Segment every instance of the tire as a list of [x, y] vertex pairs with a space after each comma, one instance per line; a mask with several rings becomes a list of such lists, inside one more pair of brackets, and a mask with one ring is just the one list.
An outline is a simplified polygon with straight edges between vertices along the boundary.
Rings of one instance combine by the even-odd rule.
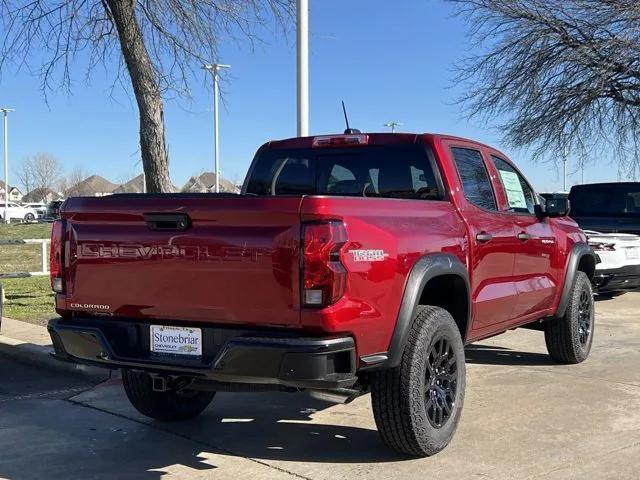
[[216, 392], [205, 392], [187, 391], [183, 393], [178, 393], [174, 391], [158, 392], [153, 390], [151, 376], [145, 372], [123, 369], [122, 376], [125, 393], [131, 403], [139, 412], [148, 417], [161, 421], [179, 421], [193, 418], [202, 413], [212, 400]]
[[35, 218], [34, 214], [30, 213], [28, 213], [24, 216], [24, 220], [27, 222], [30, 222], [34, 220]]
[[565, 314], [562, 318], [553, 319], [545, 323], [545, 340], [548, 351], [554, 361], [565, 364], [575, 364], [583, 362], [589, 355], [593, 341], [595, 323], [594, 318], [594, 301], [592, 287], [588, 277], [583, 271], [577, 271]]
[[[374, 373], [372, 380], [372, 405], [376, 424], [383, 442], [392, 449], [407, 456], [422, 457], [434, 455], [446, 447], [452, 438], [458, 425], [463, 406], [465, 386], [465, 360], [463, 344], [459, 330], [454, 320], [446, 310], [431, 306], [419, 306], [413, 321], [399, 367]], [[438, 351], [446, 352], [444, 356], [437, 357]], [[433, 374], [435, 369], [441, 370], [438, 376]], [[449, 414], [443, 407], [446, 403]], [[434, 404], [442, 405], [435, 409]], [[441, 364], [448, 358], [448, 363]]]

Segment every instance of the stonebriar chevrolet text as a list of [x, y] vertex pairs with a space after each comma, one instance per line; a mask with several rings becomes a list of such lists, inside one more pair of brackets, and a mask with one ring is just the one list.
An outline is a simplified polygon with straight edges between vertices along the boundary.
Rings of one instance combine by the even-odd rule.
[[342, 134], [272, 141], [259, 148], [240, 194], [113, 195], [103, 198], [68, 198], [52, 228], [51, 281], [59, 317], [48, 324], [57, 354], [67, 360], [122, 370], [125, 391], [132, 404], [144, 415], [166, 421], [193, 418], [203, 411], [219, 391], [302, 391], [346, 402], [371, 391], [373, 411], [381, 438], [390, 447], [409, 456], [433, 455], [449, 444], [459, 422], [465, 394], [464, 345], [520, 326], [543, 331], [549, 354], [558, 363], [580, 363], [588, 357], [594, 336], [594, 310], [591, 283], [597, 261], [584, 234], [567, 214], [567, 199], [555, 199], [542, 206], [529, 183], [503, 153], [485, 145], [457, 137], [427, 134], [363, 134], [351, 131]]

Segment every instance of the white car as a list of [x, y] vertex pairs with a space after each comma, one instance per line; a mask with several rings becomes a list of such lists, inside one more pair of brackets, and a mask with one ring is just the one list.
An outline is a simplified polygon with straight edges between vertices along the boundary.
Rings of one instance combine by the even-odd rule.
[[47, 205], [46, 203], [37, 202], [35, 203], [23, 203], [22, 206], [26, 207], [30, 207], [34, 209], [37, 213], [37, 218], [42, 218], [44, 217], [46, 213]]
[[602, 233], [589, 230], [584, 231], [588, 237], [588, 241], [601, 261], [596, 267], [594, 281], [598, 294], [606, 296], [615, 296], [631, 290], [640, 289], [640, 235], [617, 233]]
[[27, 206], [22, 206], [9, 201], [7, 210], [8, 214], [5, 214], [5, 207], [4, 203], [0, 203], [0, 217], [3, 221], [7, 219], [12, 220], [16, 219], [20, 220], [29, 221], [35, 221], [38, 217], [38, 212], [34, 208]]

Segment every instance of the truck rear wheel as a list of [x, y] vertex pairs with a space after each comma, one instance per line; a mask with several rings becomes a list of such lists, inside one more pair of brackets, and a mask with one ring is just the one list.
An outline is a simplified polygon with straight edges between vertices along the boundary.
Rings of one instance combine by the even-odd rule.
[[400, 365], [395, 368], [377, 372], [372, 378], [372, 405], [377, 427], [384, 443], [391, 448], [403, 454], [419, 457], [429, 456], [437, 453], [447, 446], [454, 434], [459, 421], [464, 401], [465, 379], [465, 364], [464, 349], [459, 329], [450, 314], [442, 308], [430, 306], [419, 306], [411, 327]]
[[130, 402], [140, 413], [151, 418], [162, 421], [176, 421], [185, 420], [196, 417], [207, 407], [214, 397], [215, 392], [186, 391], [180, 392], [173, 391], [159, 392], [153, 390], [151, 376], [145, 372], [123, 369], [122, 374], [124, 389]]
[[590, 280], [584, 272], [578, 271], [571, 291], [570, 298], [563, 318], [551, 319], [545, 323], [545, 340], [549, 354], [556, 362], [574, 364], [584, 361], [589, 355], [593, 341], [594, 325], [594, 304], [593, 293]]

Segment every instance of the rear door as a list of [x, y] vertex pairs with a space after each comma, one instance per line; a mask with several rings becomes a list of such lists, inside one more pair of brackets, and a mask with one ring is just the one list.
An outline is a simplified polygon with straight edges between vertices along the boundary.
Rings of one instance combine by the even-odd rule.
[[470, 235], [469, 239], [472, 265], [470, 267], [472, 298], [474, 308], [472, 330], [479, 331], [494, 324], [510, 320], [513, 316], [513, 306], [516, 300], [517, 292], [513, 279], [516, 244], [512, 218], [499, 213], [497, 201], [483, 155], [477, 145], [456, 141], [448, 144], [459, 174], [463, 195], [459, 195], [457, 203], [467, 224]]
[[556, 293], [560, 265], [555, 260], [557, 242], [548, 218], [540, 219], [535, 215], [534, 207], [537, 201], [534, 191], [520, 172], [508, 161], [496, 153], [490, 153], [491, 163], [496, 172], [496, 188], [502, 201], [500, 208], [513, 223], [516, 237], [515, 248], [514, 282], [518, 293], [518, 298], [514, 305], [513, 315], [518, 318], [550, 308]]

